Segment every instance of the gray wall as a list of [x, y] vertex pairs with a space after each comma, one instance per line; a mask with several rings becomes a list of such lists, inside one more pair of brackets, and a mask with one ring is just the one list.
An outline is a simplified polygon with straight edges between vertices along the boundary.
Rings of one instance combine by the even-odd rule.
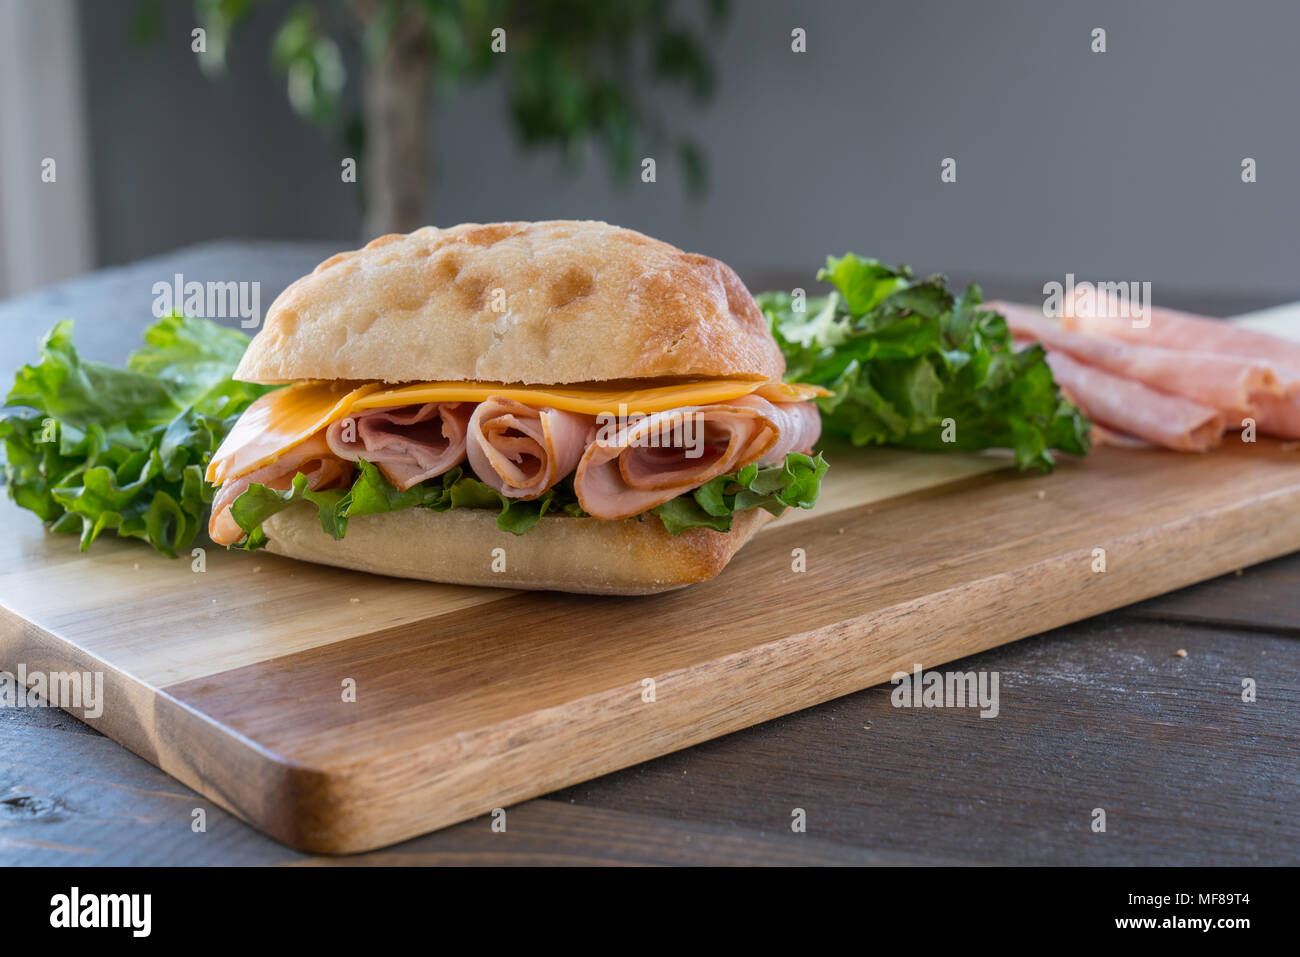
[[[438, 106], [432, 222], [563, 217], [607, 219], [727, 260], [743, 270], [814, 267], [826, 253], [851, 249], [928, 270], [1039, 281], [1064, 276], [1151, 280], [1156, 289], [1215, 290], [1300, 298], [1300, 224], [1299, 3], [1275, 0], [1054, 3], [1019, 0], [893, 2], [739, 0], [714, 52], [722, 72], [718, 95], [704, 113], [664, 100], [707, 149], [713, 184], [702, 205], [684, 198], [673, 163], [661, 159], [658, 184], [615, 184], [598, 156], [573, 178], [551, 154], [521, 154], [513, 144], [497, 85], [469, 91]], [[215, 84], [200, 74], [188, 49], [189, 3], [172, 9], [165, 42], [142, 55], [122, 43], [121, 4], [85, 0], [81, 7], [95, 181], [95, 217], [100, 262], [114, 264], [203, 239], [238, 236], [357, 239], [360, 224], [355, 188], [339, 183], [337, 146], [295, 117], [266, 61], [272, 13], [264, 11], [236, 42], [229, 77]], [[939, 165], [946, 155], [958, 159], [958, 183], [940, 184]], [[809, 53], [789, 52], [791, 26], [807, 28]], [[1107, 28], [1108, 53], [1090, 53], [1090, 30]], [[1259, 182], [1239, 181], [1244, 156], [1258, 160]]]

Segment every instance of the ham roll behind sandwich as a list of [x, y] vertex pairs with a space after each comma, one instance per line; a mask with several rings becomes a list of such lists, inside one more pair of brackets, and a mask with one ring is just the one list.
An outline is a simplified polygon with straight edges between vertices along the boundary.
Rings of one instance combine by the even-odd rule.
[[1203, 452], [1222, 443], [1226, 431], [1239, 430], [1252, 419], [1260, 433], [1284, 439], [1300, 439], [1300, 345], [1226, 321], [1193, 316], [1152, 307], [1146, 322], [1136, 324], [1131, 317], [1082, 311], [1069, 305], [1060, 321], [1045, 318], [1040, 307], [993, 301], [985, 306], [1001, 313], [1018, 341], [1041, 343], [1061, 389], [1094, 422], [1094, 440], [1125, 446], [1147, 443], [1181, 451]]
[[300, 472], [311, 489], [351, 488], [362, 462], [371, 463], [398, 494], [452, 474], [471, 475], [507, 500], [535, 500], [563, 482], [582, 510], [547, 513], [522, 536], [500, 531], [495, 508], [418, 508], [350, 516], [342, 539], [325, 534], [314, 507], [297, 503], [264, 519], [268, 549], [296, 559], [431, 581], [614, 594], [650, 593], [712, 578], [773, 514], [760, 507], [738, 512], [726, 532], [694, 526], [674, 536], [650, 510], [749, 465], [781, 465], [791, 453], [809, 453], [820, 434], [820, 421], [812, 399], [825, 390], [781, 383], [785, 363], [754, 300], [730, 267], [627, 230], [591, 221], [460, 225], [381, 237], [358, 251], [337, 254], [288, 288], [273, 304], [235, 374], [238, 380], [289, 385], [261, 397], [238, 421], [209, 465], [208, 479], [217, 486], [209, 532], [219, 544], [236, 544], [246, 536], [230, 507], [251, 484], [286, 490]]

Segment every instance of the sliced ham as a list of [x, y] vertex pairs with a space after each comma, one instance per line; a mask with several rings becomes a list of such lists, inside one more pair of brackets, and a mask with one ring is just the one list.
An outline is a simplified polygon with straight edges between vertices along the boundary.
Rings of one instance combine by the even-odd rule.
[[1289, 439], [1300, 439], [1300, 344], [1227, 321], [1166, 309], [1150, 307], [1149, 325], [1134, 328], [1134, 319], [1119, 317], [1067, 301], [1061, 323], [1065, 328], [1137, 343], [1142, 343], [1187, 352], [1207, 352], [1222, 356], [1233, 356], [1270, 365], [1278, 379], [1282, 396], [1262, 399], [1255, 416], [1259, 432]]
[[468, 424], [467, 455], [475, 476], [508, 497], [523, 499], [537, 498], [575, 468], [593, 431], [596, 417], [547, 407], [535, 407], [501, 397], [490, 397], [476, 406]]
[[987, 305], [1003, 314], [1012, 333], [1018, 338], [1040, 342], [1050, 351], [1063, 352], [1086, 364], [1144, 384], [1160, 391], [1182, 396], [1221, 411], [1231, 425], [1239, 425], [1244, 417], [1256, 415], [1267, 400], [1283, 395], [1283, 386], [1274, 369], [1268, 363], [1204, 351], [1182, 351], [1069, 330], [1046, 318], [1036, 308], [997, 301]]
[[[598, 436], [587, 448], [576, 470], [574, 487], [582, 509], [596, 518], [611, 520], [633, 517], [722, 475], [764, 458], [782, 441], [783, 418], [770, 413], [771, 403], [753, 396], [722, 403], [681, 408], [652, 414], [622, 427], [609, 436]], [[693, 444], [702, 453], [690, 458]]]
[[325, 438], [331, 451], [339, 458], [353, 462], [363, 459], [375, 465], [396, 488], [403, 490], [448, 471], [465, 460], [467, 428], [474, 405], [461, 402], [445, 402], [367, 410], [333, 423], [326, 429]]
[[209, 523], [209, 535], [218, 545], [231, 545], [243, 538], [244, 533], [230, 513], [230, 505], [252, 484], [260, 484], [270, 488], [282, 490], [290, 488], [294, 477], [300, 472], [306, 475], [309, 487], [314, 490], [343, 486], [350, 478], [354, 468], [351, 462], [343, 461], [333, 455], [322, 432], [293, 447], [273, 463], [222, 485], [215, 493]]
[[1095, 422], [1091, 422], [1090, 438], [1093, 445], [1105, 445], [1127, 449], [1148, 449], [1153, 447], [1152, 443], [1137, 437], [1113, 431]]
[[288, 489], [296, 473], [304, 473], [312, 490], [334, 487], [350, 482], [357, 459], [373, 462], [399, 490], [435, 477], [467, 459], [477, 477], [509, 498], [534, 499], [572, 472], [578, 500], [586, 512], [604, 520], [629, 518], [748, 464], [776, 465], [792, 451], [809, 452], [822, 431], [819, 414], [813, 402], [773, 402], [753, 394], [726, 402], [671, 410], [642, 417], [604, 437], [597, 431], [597, 417], [544, 407], [535, 407], [495, 395], [478, 404], [449, 402], [367, 410], [330, 424], [268, 465], [222, 485], [215, 494], [209, 530], [214, 541], [225, 546], [238, 542], [244, 534], [230, 514], [230, 505], [254, 482], [276, 489]]
[[1287, 439], [1300, 439], [1300, 394], [1292, 393], [1287, 396], [1269, 400], [1262, 404], [1256, 417], [1257, 430], [1261, 433]]
[[814, 403], [805, 401], [772, 403], [758, 396], [750, 395], [733, 400], [729, 404], [754, 408], [777, 425], [779, 432], [779, 439], [757, 461], [760, 466], [769, 466], [782, 463], [790, 452], [810, 452], [822, 432], [820, 415]]
[[1149, 325], [1133, 327], [1136, 320], [1080, 307], [1079, 303], [1066, 302], [1061, 324], [1067, 329], [1184, 351], [1195, 351], [1257, 359], [1285, 369], [1300, 371], [1300, 344], [1263, 332], [1246, 328], [1231, 322], [1162, 308], [1149, 307]]
[[1221, 412], [1188, 399], [1158, 391], [1141, 383], [1077, 361], [1067, 353], [1048, 351], [1047, 360], [1062, 391], [1090, 419], [1110, 432], [1136, 437], [1164, 447], [1181, 451], [1205, 451], [1221, 443], [1225, 421]]

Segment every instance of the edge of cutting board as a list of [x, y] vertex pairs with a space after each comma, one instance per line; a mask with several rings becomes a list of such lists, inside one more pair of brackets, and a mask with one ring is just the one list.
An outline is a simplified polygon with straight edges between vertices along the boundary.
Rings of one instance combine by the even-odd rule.
[[[740, 651], [655, 675], [657, 701], [643, 705], [639, 681], [617, 685], [467, 731], [318, 766], [278, 754], [189, 706], [177, 694], [199, 691], [216, 675], [155, 689], [75, 647], [68, 646], [3, 608], [0, 648], [5, 658], [48, 670], [103, 670], [106, 695], [128, 702], [90, 723], [213, 801], [293, 847], [320, 853], [352, 853], [377, 848], [631, 765], [886, 681], [917, 663], [928, 668], [1286, 553], [1296, 548], [1296, 529], [1274, 519], [1280, 509], [1300, 515], [1300, 481], [1250, 499], [1095, 542], [1142, 574], [1080, 575], [1091, 558], [1091, 548], [1074, 549], [908, 600], [904, 600]], [[1027, 496], [1051, 477], [980, 476], [834, 515], [838, 523], [884, 508], [923, 511], [937, 498], [1000, 482]], [[780, 523], [763, 535], [779, 550], [807, 538], [803, 522], [782, 530]], [[1176, 541], [1180, 561], [1160, 561], [1171, 540]], [[1089, 462], [1119, 453], [1103, 450]], [[502, 603], [526, 601], [526, 596], [511, 596]], [[292, 654], [261, 665], [288, 662]]]

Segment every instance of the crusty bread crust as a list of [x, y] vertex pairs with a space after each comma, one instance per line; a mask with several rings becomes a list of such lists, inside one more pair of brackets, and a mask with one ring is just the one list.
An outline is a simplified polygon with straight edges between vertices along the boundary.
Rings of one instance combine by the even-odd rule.
[[292, 558], [385, 575], [456, 584], [616, 595], [637, 595], [665, 591], [713, 578], [772, 515], [761, 508], [737, 514], [729, 533], [697, 528], [672, 537], [658, 519], [611, 521], [555, 515], [543, 516], [537, 526], [520, 537], [497, 529], [495, 510], [457, 509], [440, 512], [419, 508], [350, 518], [344, 539], [335, 540], [321, 529], [314, 507], [298, 504], [272, 516], [265, 524], [269, 551]]
[[729, 266], [708, 257], [688, 253], [637, 232], [599, 222], [549, 221], [426, 227], [407, 235], [384, 235], [357, 251], [338, 253], [286, 289], [273, 303], [234, 378], [265, 383], [312, 379], [343, 379], [387, 382], [469, 380], [548, 384], [668, 377], [749, 377], [780, 380], [786, 365], [752, 296]]

